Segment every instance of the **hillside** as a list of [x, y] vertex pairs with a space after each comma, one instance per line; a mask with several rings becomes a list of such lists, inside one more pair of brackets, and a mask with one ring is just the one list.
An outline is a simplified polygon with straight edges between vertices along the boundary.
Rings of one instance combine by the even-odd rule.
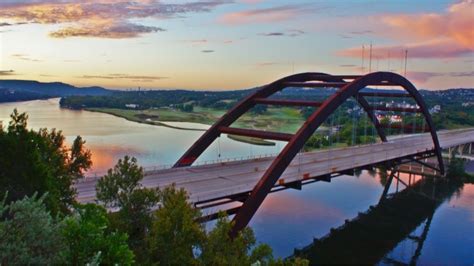
[[76, 87], [65, 83], [57, 82], [46, 83], [37, 81], [19, 80], [0, 80], [0, 102], [22, 101], [29, 100], [50, 98], [54, 97], [75, 96], [102, 96], [111, 94], [111, 91], [104, 88], [95, 86], [93, 87]]

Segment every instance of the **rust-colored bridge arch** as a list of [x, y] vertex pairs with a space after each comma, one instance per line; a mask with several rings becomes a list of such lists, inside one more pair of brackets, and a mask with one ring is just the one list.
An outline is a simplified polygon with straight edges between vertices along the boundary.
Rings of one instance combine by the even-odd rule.
[[[316, 129], [342, 104], [350, 98], [354, 97], [367, 114], [374, 125], [380, 138], [383, 142], [387, 141], [383, 128], [376, 117], [374, 110], [417, 112], [423, 114], [427, 125], [423, 130], [430, 131], [434, 146], [433, 150], [438, 159], [441, 173], [444, 173], [444, 169], [438, 137], [431, 117], [423, 98], [411, 82], [402, 76], [389, 72], [375, 72], [363, 76], [347, 75], [331, 75], [323, 73], [303, 73], [289, 76], [262, 87], [250, 95], [243, 99], [224, 115], [199, 138], [191, 147], [176, 163], [174, 167], [190, 166], [222, 133], [263, 138], [288, 142], [266, 171], [234, 218], [233, 235], [245, 227], [279, 178]], [[295, 134], [290, 134], [247, 129], [235, 128], [230, 127], [236, 120], [257, 104], [288, 106], [305, 106], [318, 107]], [[326, 88], [340, 88], [339, 90], [322, 102], [303, 100], [287, 100], [273, 99], [268, 97], [288, 87]], [[380, 106], [370, 106], [365, 97], [405, 97], [414, 99], [419, 108], [413, 108], [405, 109]], [[400, 86], [408, 93], [366, 92], [359, 92], [368, 86]]]

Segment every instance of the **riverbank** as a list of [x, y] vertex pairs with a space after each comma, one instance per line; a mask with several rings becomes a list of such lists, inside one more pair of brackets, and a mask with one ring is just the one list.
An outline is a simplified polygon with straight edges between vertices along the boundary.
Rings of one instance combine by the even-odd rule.
[[275, 146], [276, 144], [275, 142], [269, 141], [262, 139], [258, 138], [241, 136], [235, 135], [228, 135], [229, 138], [236, 141], [252, 144], [256, 145], [267, 146]]
[[[184, 112], [179, 110], [168, 108], [161, 108], [141, 110], [102, 108], [85, 108], [84, 110], [109, 114], [118, 117], [134, 122], [158, 126], [162, 126], [181, 130], [202, 131], [206, 130], [199, 128], [180, 127], [168, 124], [165, 122], [185, 122], [211, 125], [221, 117], [226, 111], [209, 108], [195, 107], [193, 112]], [[263, 114], [253, 114], [249, 113], [244, 115], [235, 122], [234, 126], [244, 128], [256, 128], [263, 130], [287, 133], [294, 133], [300, 126], [303, 122], [303, 118], [298, 110], [294, 108], [270, 108]], [[274, 146], [274, 142], [269, 141], [257, 138], [240, 136], [229, 135], [230, 139], [255, 145]]]
[[93, 112], [104, 113], [118, 117], [123, 118], [129, 121], [157, 126], [161, 126], [180, 130], [201, 131], [205, 131], [205, 129], [181, 127], [170, 125], [163, 122], [191, 122], [189, 121], [162, 121], [152, 120], [152, 118], [158, 118], [154, 116], [136, 116], [135, 114], [128, 112], [128, 110], [117, 109], [99, 108], [87, 108], [83, 110]]

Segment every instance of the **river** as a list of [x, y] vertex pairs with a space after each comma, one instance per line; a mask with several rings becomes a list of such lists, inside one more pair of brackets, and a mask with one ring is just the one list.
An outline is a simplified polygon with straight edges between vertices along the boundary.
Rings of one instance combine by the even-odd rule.
[[[376, 205], [384, 189], [379, 175], [364, 171], [358, 177], [344, 176], [336, 178], [330, 183], [319, 182], [305, 186], [301, 191], [287, 190], [269, 195], [251, 222], [258, 241], [270, 244], [277, 256], [284, 257], [292, 255], [294, 249], [301, 249], [311, 244], [314, 238], [322, 238], [332, 229], [343, 225], [345, 220], [357, 217], [358, 213], [367, 211], [371, 205]], [[36, 129], [44, 127], [62, 129], [69, 143], [79, 134], [86, 140], [86, 147], [93, 152], [93, 167], [89, 174], [101, 174], [115, 164], [117, 160], [125, 155], [135, 156], [141, 165], [150, 168], [174, 163], [203, 132], [199, 131], [190, 131], [140, 124], [106, 114], [84, 111], [76, 111], [59, 108], [58, 99], [0, 104], [0, 119], [6, 127], [13, 108], [29, 113], [29, 127]], [[448, 197], [442, 198], [431, 219], [428, 235], [423, 242], [422, 248], [416, 258], [419, 264], [450, 264], [473, 265], [474, 261], [474, 184], [464, 184], [460, 189]], [[243, 157], [277, 153], [283, 146], [282, 142], [272, 146], [258, 146], [237, 142], [223, 136], [200, 158], [200, 162], [219, 159]], [[421, 234], [425, 223], [420, 223], [417, 228], [390, 250], [378, 264], [389, 264], [394, 261], [409, 263], [417, 251], [417, 245], [411, 236]], [[185, 126], [206, 128], [209, 126], [197, 124], [185, 124]], [[388, 192], [393, 192], [397, 188], [393, 183]], [[174, 125], [183, 126], [182, 122]], [[402, 179], [408, 178], [402, 175]]]

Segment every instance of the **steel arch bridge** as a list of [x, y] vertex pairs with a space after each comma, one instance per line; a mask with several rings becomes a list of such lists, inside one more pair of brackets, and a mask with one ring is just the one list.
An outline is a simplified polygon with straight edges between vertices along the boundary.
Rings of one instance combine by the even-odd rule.
[[[366, 113], [369, 119], [373, 124], [382, 142], [387, 142], [385, 131], [386, 126], [381, 124], [374, 111], [393, 111], [419, 113], [423, 115], [426, 125], [421, 129], [425, 132], [430, 132], [434, 147], [432, 151], [436, 156], [440, 167], [439, 171], [444, 174], [444, 168], [439, 141], [430, 113], [421, 95], [411, 82], [402, 76], [391, 72], [374, 72], [363, 76], [351, 75], [331, 75], [323, 73], [300, 73], [283, 78], [260, 88], [250, 95], [244, 98], [225, 114], [196, 141], [175, 164], [173, 168], [189, 166], [222, 134], [229, 134], [281, 141], [286, 141], [287, 143], [268, 168], [234, 217], [234, 227], [230, 235], [234, 235], [246, 226], [282, 174], [310, 137], [341, 105], [353, 97]], [[257, 104], [268, 105], [310, 107], [317, 107], [295, 134], [272, 132], [250, 129], [235, 128], [231, 127], [234, 122]], [[336, 92], [321, 102], [306, 100], [288, 100], [269, 98], [284, 89], [293, 87], [316, 88], [339, 88]], [[417, 108], [401, 108], [381, 106], [371, 106], [365, 97], [410, 98], [416, 102]], [[407, 93], [381, 92], [368, 92], [360, 91], [369, 86], [379, 86], [400, 87]], [[408, 126], [401, 128], [404, 132], [415, 128]]]

